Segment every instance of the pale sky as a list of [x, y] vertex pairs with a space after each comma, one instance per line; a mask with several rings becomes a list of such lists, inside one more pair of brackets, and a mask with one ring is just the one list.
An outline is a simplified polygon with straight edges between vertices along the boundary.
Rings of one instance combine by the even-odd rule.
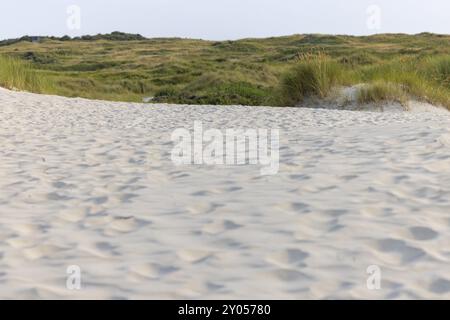
[[[108, 33], [114, 31], [138, 33], [148, 37], [181, 37], [217, 40], [286, 35], [303, 33], [348, 34], [361, 35], [379, 33], [411, 33], [430, 32], [450, 34], [450, 0], [444, 0], [215, 0], [34, 0], [0, 0], [0, 39], [13, 38], [25, 35], [51, 35], [60, 36], [66, 34], [73, 36], [87, 34]], [[66, 9], [71, 5], [77, 5], [80, 9], [80, 29], [69, 28], [67, 24], [69, 16]]]

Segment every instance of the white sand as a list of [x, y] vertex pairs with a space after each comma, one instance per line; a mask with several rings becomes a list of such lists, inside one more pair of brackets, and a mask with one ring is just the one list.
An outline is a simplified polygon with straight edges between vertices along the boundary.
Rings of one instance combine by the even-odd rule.
[[[450, 115], [444, 112], [386, 113], [290, 108], [152, 105], [113, 103], [18, 93], [0, 89], [0, 298], [75, 299], [132, 298], [227, 298], [311, 299], [322, 298], [450, 298]], [[194, 120], [201, 120], [211, 128], [279, 128], [281, 134], [280, 173], [273, 176], [260, 176], [258, 168], [247, 166], [220, 168], [205, 166], [174, 167], [170, 159], [172, 130], [179, 127], [192, 128]], [[82, 269], [82, 290], [73, 291], [66, 289], [66, 267], [77, 264]], [[373, 291], [366, 288], [367, 268], [377, 264], [382, 270], [382, 289]]]
[[406, 111], [411, 112], [419, 112], [448, 113], [448, 110], [440, 106], [435, 106], [428, 103], [414, 100], [409, 100], [403, 105], [400, 103], [394, 101], [390, 103], [369, 103], [361, 105], [358, 101], [358, 91], [368, 85], [363, 83], [347, 87], [340, 87], [335, 89], [330, 96], [324, 99], [309, 98], [298, 106], [301, 107], [338, 110], [359, 111], [390, 112], [402, 112]]

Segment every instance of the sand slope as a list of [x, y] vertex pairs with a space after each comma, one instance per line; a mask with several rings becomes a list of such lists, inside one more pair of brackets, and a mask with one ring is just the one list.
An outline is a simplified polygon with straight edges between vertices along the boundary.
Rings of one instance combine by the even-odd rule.
[[[288, 108], [144, 105], [70, 99], [0, 90], [0, 298], [61, 298], [65, 299], [98, 298], [276, 298], [280, 299], [353, 298], [450, 298], [450, 117], [448, 113], [380, 113]], [[201, 120], [211, 128], [279, 128], [281, 134], [280, 173], [273, 176], [260, 176], [258, 168], [246, 166], [223, 168], [204, 166], [175, 167], [170, 160], [172, 130], [180, 127], [191, 128], [195, 120]], [[82, 269], [82, 291], [66, 290], [66, 267], [77, 264]], [[382, 269], [382, 289], [373, 291], [366, 288], [367, 268], [376, 264]]]

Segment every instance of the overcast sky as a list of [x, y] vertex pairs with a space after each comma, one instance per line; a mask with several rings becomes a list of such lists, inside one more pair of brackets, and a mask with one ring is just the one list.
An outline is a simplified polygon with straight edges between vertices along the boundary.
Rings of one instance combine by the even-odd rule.
[[[27, 35], [72, 35], [107, 33], [115, 30], [133, 33], [139, 33], [148, 37], [184, 37], [216, 40], [275, 36], [302, 33], [351, 34], [355, 35], [398, 32], [409, 33], [432, 32], [450, 34], [450, 0], [444, 0], [213, 0], [33, 0], [0, 0], [0, 39], [11, 38]], [[81, 10], [75, 10], [70, 5], [75, 5]]]

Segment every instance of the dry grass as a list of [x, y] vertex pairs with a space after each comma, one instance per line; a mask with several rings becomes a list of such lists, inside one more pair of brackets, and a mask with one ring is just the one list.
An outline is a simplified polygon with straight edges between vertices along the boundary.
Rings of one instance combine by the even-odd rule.
[[344, 80], [344, 69], [341, 65], [323, 53], [314, 55], [303, 56], [290, 72], [288, 72], [281, 81], [280, 97], [282, 105], [295, 105], [302, 102], [306, 97], [316, 96], [320, 98], [325, 98], [335, 86], [341, 84]]
[[407, 94], [402, 86], [394, 83], [385, 82], [381, 81], [377, 81], [368, 85], [363, 86], [358, 90], [357, 97], [357, 102], [362, 105], [371, 103], [394, 102], [398, 102], [405, 106], [406, 106], [408, 99]]
[[32, 64], [23, 61], [16, 58], [12, 58], [7, 56], [0, 56], [0, 86], [15, 90], [21, 90], [40, 93], [50, 91], [51, 87], [49, 81], [35, 70], [33, 68]]
[[[48, 92], [68, 96], [78, 96], [97, 99], [131, 101], [141, 101], [145, 97], [153, 96], [157, 102], [200, 104], [295, 105], [309, 95], [326, 96], [334, 86], [382, 82], [401, 86], [406, 95], [450, 107], [450, 36], [429, 34], [409, 35], [394, 34], [363, 37], [316, 35], [297, 35], [264, 39], [248, 39], [216, 42], [184, 39], [152, 39], [123, 41], [99, 40], [92, 41], [45, 39], [38, 43], [24, 42], [0, 42], [0, 55], [14, 56], [25, 63], [22, 67], [10, 69], [0, 76], [4, 86], [15, 87], [37, 92]], [[28, 70], [37, 75], [35, 80]], [[45, 82], [53, 83], [49, 87]]]

